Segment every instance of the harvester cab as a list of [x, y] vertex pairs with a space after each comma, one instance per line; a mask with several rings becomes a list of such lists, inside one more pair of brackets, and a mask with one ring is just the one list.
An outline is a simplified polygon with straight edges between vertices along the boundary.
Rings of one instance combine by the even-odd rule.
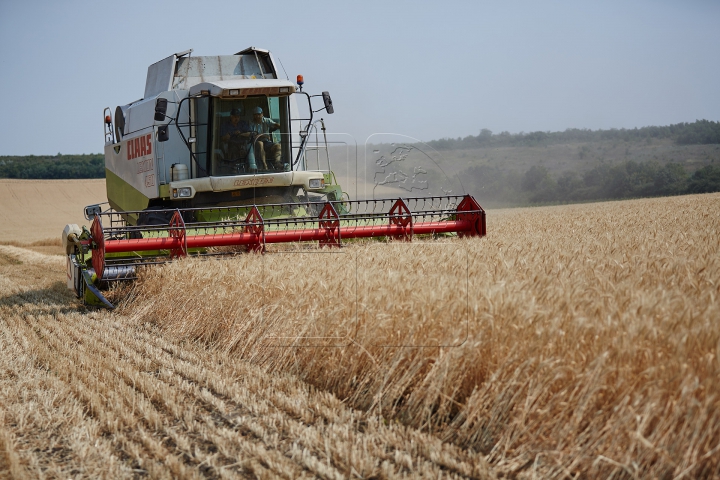
[[[471, 196], [367, 200], [353, 200], [341, 189], [331, 168], [324, 120], [314, 120], [315, 112], [335, 112], [329, 92], [313, 95], [303, 92], [304, 78], [299, 74], [296, 83], [281, 79], [270, 51], [251, 47], [232, 55], [192, 57], [192, 49], [172, 55], [148, 67], [144, 98], [104, 112], [105, 158], [108, 208], [103, 211], [102, 204], [87, 206], [84, 213], [92, 227], [66, 226], [62, 236], [68, 259], [68, 287], [90, 304], [111, 306], [98, 289], [114, 281], [136, 278], [137, 268], [188, 255], [216, 255], [224, 251], [219, 247], [242, 247], [249, 251], [264, 252], [268, 243], [312, 241], [322, 246], [340, 246], [343, 238], [383, 236], [408, 240], [412, 234], [454, 232], [464, 235], [485, 235], [484, 212]], [[308, 169], [307, 150], [325, 148], [327, 168]], [[313, 130], [317, 139], [318, 124], [325, 144], [308, 146]], [[298, 102], [307, 103], [307, 113], [301, 114]]]
[[[299, 91], [294, 83], [279, 78], [275, 62], [269, 51], [251, 47], [233, 55], [191, 57], [191, 50], [172, 55], [148, 67], [144, 99], [115, 108], [113, 124], [106, 128], [105, 156], [108, 203], [114, 211], [125, 212], [124, 219], [131, 225], [169, 222], [156, 211], [220, 206], [299, 202], [297, 195], [340, 200], [343, 192], [328, 171], [308, 171], [303, 158], [307, 140], [304, 128], [313, 123], [313, 107], [309, 106], [310, 118], [300, 118], [297, 100], [301, 96], [309, 103], [314, 98]], [[328, 92], [322, 94], [329, 104], [331, 113], [332, 105]], [[208, 219], [205, 211], [197, 220]]]

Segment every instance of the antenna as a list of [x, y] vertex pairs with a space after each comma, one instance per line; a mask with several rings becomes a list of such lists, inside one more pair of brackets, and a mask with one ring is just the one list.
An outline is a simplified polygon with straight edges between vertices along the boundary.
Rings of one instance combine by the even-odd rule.
[[281, 60], [278, 56], [278, 60], [281, 65], [281, 68], [282, 66], [284, 72], [286, 75], [286, 79], [289, 80], [289, 75], [288, 77], [286, 70], [285, 72], [284, 65], [283, 65]]

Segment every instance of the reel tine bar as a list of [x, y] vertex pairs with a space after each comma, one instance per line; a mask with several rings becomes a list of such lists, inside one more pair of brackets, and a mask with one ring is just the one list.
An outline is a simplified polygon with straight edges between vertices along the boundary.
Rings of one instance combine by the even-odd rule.
[[413, 223], [412, 214], [409, 208], [403, 199], [399, 198], [392, 207], [389, 213], [390, 225], [399, 225], [402, 229], [402, 233], [394, 235], [392, 235], [392, 238], [402, 241], [411, 241], [413, 234]]
[[319, 215], [320, 223], [319, 221], [320, 227], [325, 233], [325, 238], [318, 239], [319, 247], [341, 247], [340, 225], [339, 216], [333, 205], [327, 201]]
[[178, 258], [187, 256], [187, 244], [185, 223], [179, 210], [176, 210], [169, 224], [169, 236], [177, 239], [179, 244], [178, 247], [170, 249], [170, 259]]
[[244, 221], [245, 225], [243, 229], [243, 233], [248, 233], [255, 236], [255, 240], [248, 243], [245, 249], [249, 252], [260, 253], [265, 253], [265, 234], [264, 221], [257, 207], [258, 206], [253, 206]]

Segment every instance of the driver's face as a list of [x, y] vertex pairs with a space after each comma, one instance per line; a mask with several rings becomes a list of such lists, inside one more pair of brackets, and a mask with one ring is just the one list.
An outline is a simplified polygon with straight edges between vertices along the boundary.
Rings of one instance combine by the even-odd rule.
[[239, 119], [239, 116], [237, 115], [231, 115], [231, 122], [234, 124], [238, 123]]
[[261, 113], [257, 113], [253, 114], [253, 120], [256, 122], [258, 122], [262, 120], [263, 114]]

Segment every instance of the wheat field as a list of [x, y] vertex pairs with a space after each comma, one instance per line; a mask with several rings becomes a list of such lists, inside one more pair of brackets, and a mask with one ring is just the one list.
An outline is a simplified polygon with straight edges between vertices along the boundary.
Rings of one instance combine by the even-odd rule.
[[[720, 461], [720, 394], [718, 359], [720, 352], [720, 241], [720, 195], [706, 195], [490, 212], [487, 238], [404, 244], [365, 244], [349, 246], [342, 254], [271, 253], [262, 257], [245, 255], [229, 262], [183, 261], [149, 272], [133, 288], [121, 310], [137, 322], [150, 322], [177, 339], [202, 342], [232, 358], [244, 359], [270, 372], [288, 372], [362, 410], [375, 413], [432, 434], [464, 449], [484, 453], [498, 474], [549, 477], [584, 475], [610, 477], [718, 477]], [[316, 347], [287, 348], [292, 344]]]
[[106, 201], [107, 196], [105, 179], [65, 180], [20, 180], [2, 178], [0, 182], [0, 243], [32, 243], [50, 238], [59, 239], [59, 234], [67, 223], [88, 224], [83, 215], [83, 208], [88, 205]]
[[61, 478], [128, 477], [396, 478], [402, 477], [539, 478], [720, 478], [720, 240], [720, 194], [593, 204], [489, 211], [486, 239], [445, 238], [405, 243], [359, 242], [336, 251], [274, 250], [265, 255], [244, 254], [222, 260], [187, 259], [143, 272], [139, 281], [109, 293], [120, 306], [115, 312], [84, 309], [64, 287], [64, 259], [11, 244], [0, 247], [0, 476]]

